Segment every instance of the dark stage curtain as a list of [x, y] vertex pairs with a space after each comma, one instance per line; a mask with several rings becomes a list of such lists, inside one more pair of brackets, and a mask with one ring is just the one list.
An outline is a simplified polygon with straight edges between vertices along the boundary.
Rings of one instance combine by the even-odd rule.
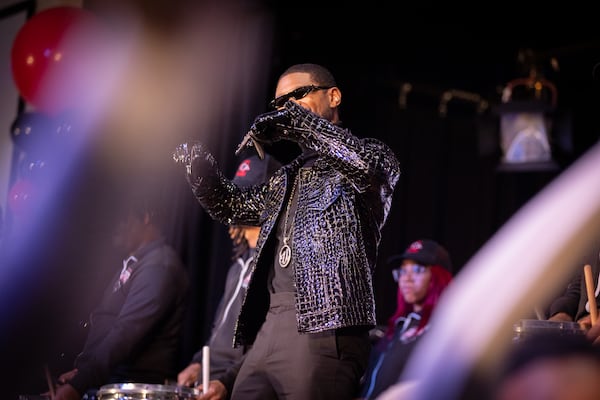
[[[96, 205], [117, 203], [113, 195], [121, 185], [127, 185], [132, 175], [147, 167], [146, 174], [156, 173], [162, 183], [157, 188], [170, 203], [167, 234], [183, 258], [192, 279], [192, 291], [186, 319], [180, 358], [182, 369], [208, 337], [215, 309], [222, 294], [226, 272], [230, 264], [231, 247], [226, 227], [212, 220], [196, 202], [184, 178], [183, 171], [170, 160], [170, 148], [165, 148], [164, 160], [157, 164], [148, 165], [143, 162], [121, 176], [106, 176], [103, 172], [107, 158], [93, 147], [82, 165], [74, 172], [61, 209], [41, 230], [39, 243], [31, 246], [36, 249], [23, 264], [39, 266], [33, 276], [22, 276], [13, 286], [20, 295], [4, 302], [2, 341], [6, 364], [13, 365], [4, 377], [21, 393], [35, 393], [36, 389], [45, 390], [45, 380], [40, 365], [47, 362], [56, 373], [67, 370], [82, 345], [85, 333], [81, 325], [111, 274], [120, 267], [120, 260], [111, 257], [108, 246], [112, 212]], [[399, 108], [397, 87], [366, 86], [348, 71], [348, 76], [340, 74], [339, 83], [344, 89], [345, 100], [342, 110], [343, 123], [359, 137], [376, 137], [386, 142], [399, 158], [402, 171], [389, 218], [383, 230], [378, 262], [374, 275], [378, 322], [383, 324], [394, 311], [396, 300], [396, 287], [387, 258], [402, 251], [412, 240], [431, 237], [446, 246], [451, 255], [456, 273], [515, 212], [554, 178], [578, 154], [572, 153], [557, 171], [508, 173], [498, 171], [497, 118], [488, 112], [479, 114], [470, 107], [450, 106], [445, 117], [439, 114], [436, 102], [409, 103], [406, 109]], [[233, 152], [255, 116], [265, 111], [268, 95], [262, 93], [263, 102], [247, 101], [239, 110], [233, 105], [223, 112], [224, 118], [211, 130], [209, 145], [224, 171], [231, 177], [240, 159]], [[290, 156], [292, 152], [283, 146], [280, 157]], [[204, 133], [192, 132], [187, 137], [204, 137]], [[91, 258], [90, 248], [103, 249]], [[575, 121], [588, 130], [583, 118]], [[2, 300], [9, 299], [9, 294], [3, 292]], [[248, 99], [255, 99], [257, 94], [248, 94]], [[344, 66], [332, 69], [344, 71]]]

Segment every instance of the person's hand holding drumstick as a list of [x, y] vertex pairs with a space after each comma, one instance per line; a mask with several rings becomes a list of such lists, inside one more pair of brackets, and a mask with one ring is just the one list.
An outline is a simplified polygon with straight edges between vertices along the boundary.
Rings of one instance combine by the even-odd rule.
[[57, 384], [55, 388], [48, 369], [46, 365], [45, 369], [46, 377], [49, 389], [50, 390], [41, 395], [46, 396], [51, 400], [79, 400], [81, 397], [77, 391], [70, 385], [67, 383], [77, 374], [78, 370], [77, 369], [73, 369], [60, 375], [57, 380]]
[[577, 322], [588, 338], [595, 344], [600, 344], [600, 324], [596, 322], [598, 318], [597, 297], [600, 290], [597, 286], [600, 273], [600, 247], [595, 247], [592, 253], [585, 255], [585, 261], [583, 264], [583, 268], [578, 270], [567, 284], [563, 292], [551, 301], [548, 307], [548, 312], [550, 316], [548, 320], [553, 321], [566, 322], [573, 321]]
[[593, 279], [592, 274], [591, 267], [588, 263], [584, 268], [586, 286], [588, 297], [589, 302], [590, 314], [582, 319], [580, 323], [581, 324], [585, 318], [587, 324], [589, 320], [589, 328], [586, 334], [587, 338], [595, 344], [600, 344], [600, 326], [597, 322], [597, 318], [598, 312], [596, 301], [596, 295], [594, 289]]
[[[589, 309], [590, 313], [580, 318], [576, 321], [582, 329], [586, 330], [590, 329], [592, 325], [594, 325], [597, 319], [598, 311], [597, 309], [591, 265], [587, 264], [583, 268], [585, 287], [589, 305]], [[570, 322], [574, 320], [573, 316], [568, 313], [563, 311], [555, 314], [548, 318], [551, 321], [566, 322]], [[580, 293], [579, 286], [577, 292]]]
[[81, 400], [81, 395], [76, 391], [74, 387], [69, 384], [65, 384], [57, 387], [55, 395], [54, 400]]
[[594, 325], [587, 331], [586, 336], [587, 338], [597, 345], [600, 345], [600, 324], [595, 324], [597, 325]]
[[227, 395], [227, 390], [221, 381], [217, 380], [211, 380], [206, 391], [203, 386], [205, 385], [201, 384], [195, 388], [200, 390], [202, 394], [198, 395], [195, 400], [222, 400], [226, 399]]

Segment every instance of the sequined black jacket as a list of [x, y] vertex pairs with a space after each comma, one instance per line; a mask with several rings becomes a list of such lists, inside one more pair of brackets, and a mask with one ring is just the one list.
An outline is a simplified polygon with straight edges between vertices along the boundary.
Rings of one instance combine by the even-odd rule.
[[187, 177], [195, 196], [212, 218], [227, 224], [260, 225], [261, 230], [257, 244], [257, 253], [251, 266], [252, 276], [237, 323], [234, 341], [236, 345], [252, 343], [264, 320], [269, 304], [269, 294], [267, 288], [267, 270], [273, 264], [275, 230], [279, 214], [285, 211], [284, 199], [293, 182], [294, 177], [298, 175], [298, 201], [292, 242], [298, 328], [299, 332], [320, 332], [325, 330], [354, 326], [374, 326], [376, 321], [372, 280], [382, 228], [390, 210], [393, 192], [400, 174], [399, 162], [389, 147], [377, 139], [369, 138], [360, 139], [344, 129], [288, 100], [285, 106], [289, 118], [279, 123], [277, 131], [270, 139], [295, 141], [302, 146], [318, 153], [318, 159], [309, 167], [302, 167], [302, 157], [298, 158], [276, 172], [267, 183], [247, 188], [237, 187], [223, 175], [212, 155], [199, 142], [193, 145], [190, 157], [186, 157]]

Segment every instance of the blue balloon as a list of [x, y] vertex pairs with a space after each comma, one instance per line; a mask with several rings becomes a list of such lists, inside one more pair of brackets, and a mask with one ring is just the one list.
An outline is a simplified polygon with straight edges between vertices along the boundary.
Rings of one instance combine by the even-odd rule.
[[16, 117], [11, 127], [11, 137], [16, 146], [28, 153], [37, 156], [44, 154], [49, 150], [48, 146], [52, 147], [52, 137], [56, 130], [56, 122], [51, 118], [46, 115], [36, 112], [23, 112]]

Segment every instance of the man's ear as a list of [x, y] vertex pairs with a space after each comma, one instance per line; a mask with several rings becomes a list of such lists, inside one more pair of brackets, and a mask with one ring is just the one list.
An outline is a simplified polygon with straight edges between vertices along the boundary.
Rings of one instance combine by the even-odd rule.
[[333, 109], [334, 108], [338, 107], [341, 103], [342, 97], [340, 89], [336, 87], [333, 87], [330, 92], [330, 105]]

